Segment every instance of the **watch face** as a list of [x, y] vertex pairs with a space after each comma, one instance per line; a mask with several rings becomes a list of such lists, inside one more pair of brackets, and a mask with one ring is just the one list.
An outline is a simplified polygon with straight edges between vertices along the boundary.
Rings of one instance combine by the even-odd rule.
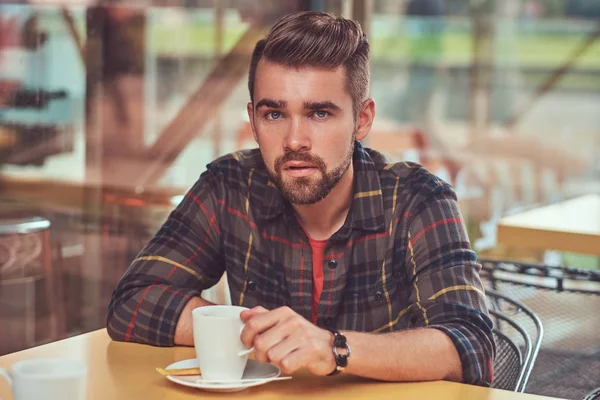
[[334, 346], [339, 347], [345, 347], [346, 345], [346, 337], [339, 333], [338, 333], [336, 334], [335, 335], [334, 342]]
[[334, 333], [333, 351], [336, 364], [336, 368], [333, 372], [329, 374], [330, 376], [335, 375], [343, 371], [348, 364], [348, 359], [350, 355], [350, 347], [348, 346], [346, 337], [338, 331], [332, 331], [333, 335]]

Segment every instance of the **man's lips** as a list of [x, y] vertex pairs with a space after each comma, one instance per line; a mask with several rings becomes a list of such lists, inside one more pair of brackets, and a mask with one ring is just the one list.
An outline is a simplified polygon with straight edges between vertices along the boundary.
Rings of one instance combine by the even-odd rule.
[[289, 161], [283, 165], [283, 169], [288, 169], [307, 168], [315, 168], [317, 167], [313, 164], [308, 162], [302, 161]]
[[286, 174], [296, 177], [304, 177], [310, 175], [319, 169], [313, 164], [307, 162], [299, 161], [291, 161], [284, 164], [282, 169], [284, 170]]

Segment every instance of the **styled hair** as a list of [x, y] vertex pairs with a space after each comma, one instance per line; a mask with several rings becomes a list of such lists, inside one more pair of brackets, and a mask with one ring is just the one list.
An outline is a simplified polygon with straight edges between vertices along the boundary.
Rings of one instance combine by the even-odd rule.
[[267, 60], [284, 66], [297, 68], [310, 67], [333, 69], [344, 66], [346, 76], [346, 88], [353, 99], [354, 115], [356, 116], [363, 102], [368, 96], [370, 74], [369, 59], [369, 43], [359, 23], [355, 21], [335, 16], [328, 13], [309, 11], [288, 14], [279, 19], [271, 29], [264, 39], [258, 41], [253, 52], [250, 67], [248, 85], [251, 101], [254, 102], [254, 91], [256, 70], [259, 62], [263, 57]]

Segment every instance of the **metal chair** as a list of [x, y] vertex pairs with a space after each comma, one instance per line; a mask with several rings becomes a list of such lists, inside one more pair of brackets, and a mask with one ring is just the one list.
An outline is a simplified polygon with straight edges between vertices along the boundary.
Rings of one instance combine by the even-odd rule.
[[[49, 315], [49, 327], [45, 341], [57, 340], [62, 336], [64, 327], [64, 315], [60, 301], [60, 282], [55, 270], [56, 266], [52, 262], [52, 247], [50, 235], [50, 221], [43, 218], [33, 217], [17, 219], [0, 219], [0, 319], [7, 321], [10, 317], [24, 323], [24, 332], [16, 336], [22, 339], [21, 347], [8, 350], [14, 351], [40, 344], [36, 339], [36, 322], [39, 317], [35, 311], [42, 307]], [[17, 334], [18, 329], [11, 329], [11, 336]], [[11, 340], [8, 341], [5, 345], [11, 345]], [[6, 327], [13, 327], [6, 323]], [[41, 298], [39, 290], [43, 293]]]
[[[522, 304], [491, 289], [486, 289], [489, 313], [494, 321], [494, 337], [496, 341], [497, 352], [494, 364], [494, 380], [491, 387], [520, 392], [524, 391], [539, 350], [543, 335], [543, 328], [541, 322], [535, 313]], [[535, 329], [530, 335], [525, 327], [533, 325]]]
[[600, 398], [600, 387], [598, 387], [587, 394], [583, 399], [584, 400], [599, 400]]
[[526, 351], [527, 355], [524, 359], [521, 349], [513, 339], [498, 329], [494, 327], [493, 334], [496, 345], [496, 358], [493, 365], [494, 375], [494, 379], [491, 386], [495, 388], [514, 391], [518, 391], [521, 385], [525, 371], [527, 356], [530, 354], [531, 342], [529, 337], [523, 329], [507, 317], [500, 313], [491, 310], [489, 311], [497, 326], [500, 320], [509, 325], [519, 333], [526, 344]]
[[[598, 386], [597, 372], [600, 367], [600, 340], [598, 336], [598, 326], [597, 311], [600, 307], [600, 271], [499, 260], [479, 259], [482, 265], [481, 278], [487, 293], [499, 293], [521, 304], [521, 312], [512, 318], [520, 323], [530, 335], [535, 344], [535, 322], [524, 314], [524, 306], [533, 311], [543, 323], [544, 335], [538, 352], [532, 360], [532, 368], [523, 383], [527, 385], [527, 392], [543, 395], [573, 398], [581, 398]], [[488, 295], [488, 305], [491, 310], [497, 307], [511, 307], [504, 301], [498, 301]]]

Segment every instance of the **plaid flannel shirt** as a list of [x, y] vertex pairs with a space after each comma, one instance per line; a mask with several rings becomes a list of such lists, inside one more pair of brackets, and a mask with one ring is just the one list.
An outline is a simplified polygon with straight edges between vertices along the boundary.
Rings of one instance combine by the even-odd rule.
[[[476, 257], [471, 248], [454, 192], [450, 186], [417, 164], [405, 162], [389, 163], [376, 151], [364, 148], [357, 141], [353, 159], [355, 172], [353, 201], [345, 223], [327, 242], [324, 257], [324, 284], [319, 304], [317, 325], [364, 332], [383, 333], [418, 327], [434, 328], [445, 332], [455, 344], [462, 363], [464, 382], [489, 386], [492, 378], [492, 361], [495, 355], [491, 321], [488, 315]], [[250, 307], [261, 305], [268, 309], [287, 306], [311, 321], [312, 271], [312, 254], [308, 239], [291, 212], [291, 206], [270, 181], [259, 149], [237, 152], [220, 158], [211, 163], [151, 240], [132, 263], [113, 293], [107, 319], [108, 332], [113, 339], [163, 346], [173, 346], [176, 325], [180, 314], [188, 300], [216, 284], [226, 271], [232, 304]]]

